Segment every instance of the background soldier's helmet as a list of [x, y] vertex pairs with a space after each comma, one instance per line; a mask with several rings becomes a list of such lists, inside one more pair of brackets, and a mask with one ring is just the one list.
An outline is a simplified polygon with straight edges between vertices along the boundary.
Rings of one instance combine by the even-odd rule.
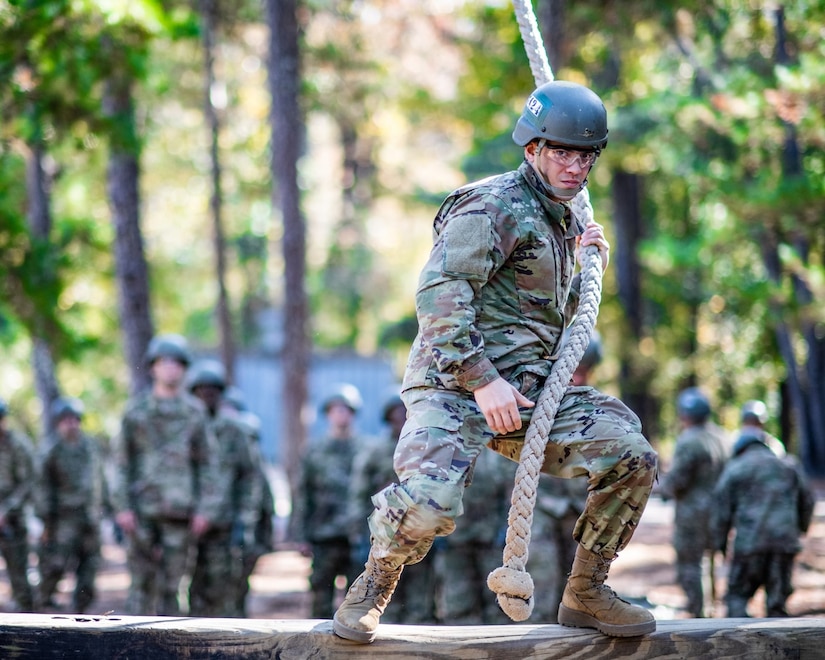
[[7, 415], [8, 411], [8, 406], [5, 400], [1, 398], [0, 399], [0, 418], [4, 417]]
[[146, 363], [150, 366], [158, 359], [162, 357], [166, 357], [174, 359], [187, 367], [191, 362], [191, 357], [186, 339], [182, 336], [177, 334], [165, 334], [153, 337], [148, 346], [145, 357]]
[[223, 364], [216, 360], [207, 359], [199, 361], [193, 365], [188, 376], [188, 389], [191, 391], [200, 386], [210, 386], [225, 390], [226, 386], [226, 373]]
[[528, 97], [523, 111], [517, 122], [512, 135], [514, 142], [520, 146], [524, 146], [535, 139], [544, 139], [552, 143], [584, 150], [601, 150], [607, 146], [607, 113], [601, 100], [591, 89], [575, 83], [562, 81], [553, 81], [540, 86]]
[[741, 423], [758, 424], [763, 427], [767, 422], [769, 418], [767, 407], [764, 402], [757, 400], [751, 400], [744, 403], [741, 409]]
[[395, 408], [405, 406], [401, 398], [398, 394], [394, 394], [387, 399], [383, 405], [381, 418], [384, 423], [389, 423], [392, 412]]
[[709, 401], [706, 395], [699, 388], [689, 388], [680, 392], [677, 398], [677, 410], [678, 414], [694, 422], [700, 423], [706, 421], [710, 415], [711, 409]]
[[50, 407], [50, 415], [51, 419], [54, 423], [58, 423], [63, 417], [70, 416], [76, 417], [78, 420], [82, 419], [85, 410], [82, 402], [76, 398], [60, 397], [53, 401]]
[[334, 403], [341, 403], [347, 407], [354, 413], [359, 412], [363, 403], [359, 390], [354, 385], [347, 383], [339, 384], [322, 402], [321, 409], [325, 415]]

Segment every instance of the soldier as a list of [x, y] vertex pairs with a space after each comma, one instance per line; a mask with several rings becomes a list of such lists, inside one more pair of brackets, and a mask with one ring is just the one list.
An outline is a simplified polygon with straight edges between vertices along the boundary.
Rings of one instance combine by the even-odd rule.
[[507, 525], [507, 517], [516, 468], [515, 464], [492, 452], [483, 452], [478, 455], [472, 470], [472, 481], [468, 485], [462, 502], [464, 509], [462, 516], [456, 521], [456, 529], [451, 535], [437, 540], [438, 547], [435, 557], [437, 592], [437, 616], [440, 623], [450, 625], [506, 624], [511, 621], [496, 603], [496, 594], [486, 587], [487, 576], [501, 564]]
[[245, 529], [243, 535], [239, 540], [236, 527], [236, 541], [233, 545], [233, 551], [241, 551], [241, 570], [238, 580], [238, 591], [236, 599], [236, 610], [242, 618], [247, 616], [247, 598], [249, 591], [249, 580], [260, 557], [275, 550], [273, 518], [275, 514], [274, 497], [266, 472], [265, 462], [260, 449], [260, 418], [248, 409], [242, 392], [236, 386], [230, 386], [225, 390], [222, 402], [222, 410], [228, 415], [235, 418], [246, 429], [253, 466], [253, 472], [250, 482], [250, 491], [249, 504], [252, 523], [252, 530]]
[[204, 404], [207, 412], [209, 428], [216, 445], [216, 466], [214, 487], [218, 495], [219, 505], [208, 530], [198, 538], [195, 562], [189, 590], [190, 616], [243, 617], [236, 598], [227, 598], [227, 593], [239, 593], [243, 577], [243, 559], [241, 555], [245, 537], [251, 538], [255, 521], [251, 501], [251, 486], [256, 474], [250, 450], [249, 431], [237, 419], [223, 413], [221, 407], [222, 397], [227, 385], [224, 366], [215, 360], [203, 360], [192, 367], [187, 384], [191, 393]]
[[5, 561], [13, 597], [16, 602], [18, 611], [31, 612], [35, 610], [33, 591], [28, 579], [28, 561], [29, 549], [24, 509], [32, 491], [35, 476], [34, 453], [31, 442], [25, 435], [8, 427], [8, 408], [6, 402], [0, 398], [0, 551]]
[[[578, 247], [596, 246], [606, 268], [609, 247], [600, 224], [580, 222], [570, 203], [585, 186], [588, 174], [607, 142], [606, 111], [598, 96], [582, 85], [555, 80], [533, 91], [513, 132], [513, 139], [524, 151], [520, 169], [465, 186], [449, 196], [435, 217], [432, 254], [420, 277], [416, 300], [419, 328], [406, 369], [402, 395], [409, 415], [394, 457], [399, 480], [374, 497], [377, 508], [370, 519], [372, 547], [364, 572], [351, 588], [334, 619], [334, 631], [342, 637], [363, 643], [373, 641], [380, 618], [404, 567], [425, 557], [435, 538], [453, 532], [470, 466], [486, 445], [516, 461], [520, 454], [527, 422], [547, 378], [562, 332], [576, 313], [579, 279], [574, 273]], [[656, 623], [649, 611], [623, 602], [604, 583], [611, 562], [629, 541], [646, 504], [656, 473], [657, 455], [642, 434], [638, 417], [618, 400], [590, 388], [563, 396], [548, 441], [543, 469], [562, 478], [588, 475], [590, 487], [586, 507], [576, 526], [577, 551], [558, 616], [564, 625], [596, 628], [607, 635], [630, 636], [653, 632]]]
[[[393, 456], [401, 430], [406, 420], [406, 409], [399, 395], [394, 394], [385, 402], [382, 412], [382, 420], [387, 426], [387, 432], [380, 441], [366, 446], [360, 450], [354, 461], [350, 494], [351, 516], [356, 523], [355, 532], [350, 540], [353, 550], [353, 561], [358, 567], [366, 561], [369, 551], [368, 528], [364, 524], [373, 510], [371, 496], [391, 483], [398, 483], [393, 467]], [[435, 622], [435, 576], [431, 554], [426, 559], [410, 568], [410, 579], [399, 586], [385, 620], [392, 623], [407, 624], [427, 624]]]
[[54, 432], [46, 441], [40, 464], [40, 485], [36, 499], [36, 513], [43, 523], [39, 556], [39, 570], [41, 578], [39, 587], [40, 601], [44, 607], [57, 607], [51, 598], [68, 565], [73, 564], [76, 581], [72, 599], [72, 612], [85, 613], [95, 596], [95, 582], [100, 556], [100, 521], [103, 516], [112, 514], [99, 444], [81, 429], [84, 410], [82, 402], [76, 399], [61, 397], [53, 402], [50, 411]]
[[312, 599], [311, 613], [313, 618], [328, 619], [332, 617], [335, 597], [335, 580], [343, 575], [349, 585], [358, 572], [352, 561], [350, 541], [353, 525], [349, 507], [349, 489], [354, 458], [361, 445], [354, 431], [354, 420], [362, 404], [360, 393], [353, 385], [345, 384], [323, 401], [321, 409], [327, 420], [327, 435], [310, 444], [303, 458], [294, 505], [292, 524], [293, 536], [302, 544], [302, 552], [312, 557], [310, 588]]
[[740, 416], [741, 426], [739, 430], [738, 437], [749, 436], [753, 436], [758, 438], [768, 446], [777, 456], [782, 457], [786, 455], [786, 451], [784, 445], [781, 440], [770, 434], [765, 430], [765, 426], [769, 418], [767, 407], [764, 402], [757, 400], [749, 400], [744, 403], [740, 412]]
[[[539, 479], [531, 537], [533, 546], [542, 550], [530, 554], [528, 568], [534, 584], [534, 607], [530, 621], [555, 623], [566, 582], [567, 573], [574, 560], [577, 546], [574, 534], [576, 522], [584, 509], [587, 497], [588, 481], [582, 477], [564, 479], [545, 474]], [[570, 387], [588, 387], [591, 373], [602, 360], [602, 348], [600, 334], [594, 331], [590, 341], [571, 379]]]
[[[710, 536], [710, 514], [714, 504], [712, 491], [730, 453], [730, 444], [725, 432], [710, 420], [711, 409], [709, 400], [699, 388], [688, 388], [679, 393], [677, 400], [677, 411], [683, 430], [677, 438], [671, 467], [661, 482], [661, 493], [664, 499], [675, 499], [675, 526], [673, 542], [677, 558], [677, 579], [687, 598], [687, 611], [690, 616], [701, 619], [704, 615], [703, 562], [708, 551], [714, 552]], [[715, 579], [710, 569], [710, 580]]]
[[185, 393], [183, 384], [190, 357], [186, 340], [180, 335], [168, 334], [154, 337], [147, 348], [146, 361], [153, 380], [151, 389], [130, 401], [124, 414], [116, 454], [118, 486], [114, 491], [116, 521], [128, 539], [128, 561], [131, 574], [128, 609], [130, 614], [146, 614], [178, 615], [183, 611], [178, 598], [179, 587], [187, 569], [187, 560], [198, 538], [206, 532], [217, 505], [214, 483], [214, 450], [202, 404]]
[[[786, 602], [792, 591], [792, 572], [795, 555], [801, 550], [800, 536], [807, 531], [812, 518], [815, 501], [813, 493], [797, 461], [791, 456], [777, 456], [772, 449], [770, 435], [751, 432], [743, 432], [734, 443], [733, 454], [716, 485], [713, 496], [712, 523], [714, 547], [726, 553], [730, 530], [736, 531], [725, 599], [728, 617], [748, 617], [747, 604], [761, 585], [766, 592], [766, 612], [768, 617], [787, 617]], [[748, 402], [743, 410], [743, 416], [753, 413], [753, 404], [762, 402]]]

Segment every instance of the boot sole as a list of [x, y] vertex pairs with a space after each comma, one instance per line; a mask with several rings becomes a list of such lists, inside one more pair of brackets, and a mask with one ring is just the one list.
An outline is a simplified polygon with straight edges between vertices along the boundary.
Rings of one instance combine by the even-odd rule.
[[570, 609], [560, 604], [558, 614], [558, 623], [564, 626], [582, 628], [593, 628], [608, 636], [617, 637], [631, 637], [644, 635], [654, 632], [656, 628], [656, 620], [634, 624], [628, 624], [620, 625], [604, 623], [594, 617], [582, 612]]
[[333, 618], [333, 632], [338, 636], [344, 639], [364, 644], [370, 643], [374, 641], [376, 635], [375, 631], [370, 632], [355, 630], [346, 626], [339, 622], [337, 618]]

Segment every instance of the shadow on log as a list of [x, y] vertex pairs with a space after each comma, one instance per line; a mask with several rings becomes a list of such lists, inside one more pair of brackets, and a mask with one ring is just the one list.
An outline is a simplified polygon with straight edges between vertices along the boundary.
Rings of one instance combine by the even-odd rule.
[[85, 658], [97, 660], [247, 659], [312, 660], [352, 659], [529, 660], [621, 658], [625, 660], [703, 658], [800, 659], [825, 657], [825, 619], [701, 619], [658, 622], [655, 634], [637, 638], [609, 638], [592, 631], [549, 625], [454, 626], [416, 626], [382, 625], [373, 645], [356, 645], [332, 635], [331, 622], [318, 620], [273, 620], [22, 614], [0, 615], [0, 656], [3, 660]]

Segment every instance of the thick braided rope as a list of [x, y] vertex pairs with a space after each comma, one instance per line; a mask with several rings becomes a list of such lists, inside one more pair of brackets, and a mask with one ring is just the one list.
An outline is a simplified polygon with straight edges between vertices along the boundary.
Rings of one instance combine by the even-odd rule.
[[[497, 601], [506, 614], [515, 621], [524, 621], [532, 614], [534, 584], [526, 568], [537, 489], [546, 446], [556, 413], [571, 378], [589, 342], [596, 320], [601, 299], [602, 262], [598, 251], [593, 245], [583, 249], [580, 296], [577, 318], [572, 326], [568, 340], [552, 368], [535, 408], [527, 430], [513, 489], [502, 566], [490, 573], [487, 581], [489, 588], [497, 594]], [[513, 0], [520, 29], [537, 87], [553, 79], [530, 0]], [[594, 219], [587, 190], [583, 189], [572, 202], [573, 212], [586, 223]]]

